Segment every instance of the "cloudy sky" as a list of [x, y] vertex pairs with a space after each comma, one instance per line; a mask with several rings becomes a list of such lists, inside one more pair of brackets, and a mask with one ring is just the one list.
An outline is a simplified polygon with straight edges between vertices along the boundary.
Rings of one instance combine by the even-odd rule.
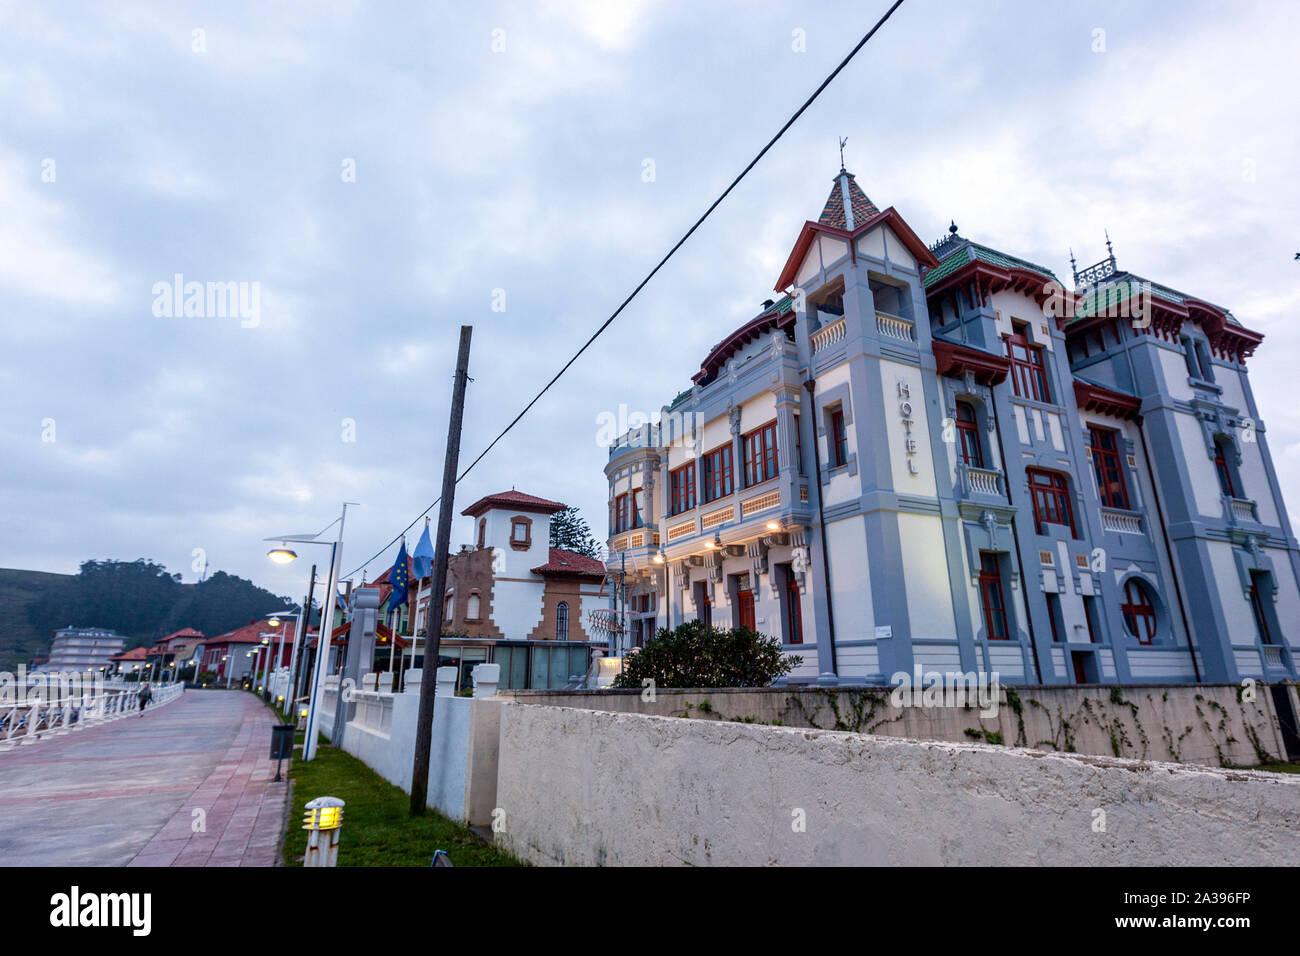
[[[367, 559], [438, 496], [458, 326], [475, 326], [462, 461], [471, 460], [586, 338], [887, 7], [888, 3], [311, 3], [0, 4], [0, 566], [72, 572], [84, 558], [153, 558], [194, 581], [194, 555], [287, 595], [304, 592], [306, 567], [271, 567], [261, 538], [320, 529], [351, 499], [343, 571]], [[1120, 266], [1225, 306], [1268, 338], [1249, 366], [1292, 516], [1300, 513], [1300, 404], [1294, 400], [1300, 294], [1300, 124], [1295, 67], [1300, 4], [1012, 3], [910, 0], [603, 337], [459, 487], [456, 512], [481, 495], [511, 487], [578, 505], [602, 535], [606, 494], [596, 422], [601, 413], [657, 410], [686, 385], [710, 346], [752, 315], [769, 292], [803, 221], [817, 216], [838, 166], [837, 136], [848, 136], [846, 163], [878, 206], [894, 205], [927, 242], [956, 220], [963, 234], [1067, 273], [1070, 246], [1083, 264], [1101, 259], [1108, 227]], [[175, 275], [187, 281], [245, 283], [248, 317], [167, 315]], [[368, 567], [371, 578], [392, 562], [394, 547]]]

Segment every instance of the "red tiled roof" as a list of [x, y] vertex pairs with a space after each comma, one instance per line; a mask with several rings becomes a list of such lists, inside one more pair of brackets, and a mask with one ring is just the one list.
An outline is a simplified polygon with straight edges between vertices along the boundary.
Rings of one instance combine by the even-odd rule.
[[574, 552], [550, 546], [548, 563], [531, 569], [533, 573], [545, 575], [566, 575], [604, 577], [606, 570], [604, 563], [597, 559], [590, 558]]
[[504, 508], [546, 514], [552, 514], [567, 509], [566, 504], [511, 490], [504, 492], [485, 496], [464, 510], [463, 515], [476, 517], [484, 512], [493, 508]]
[[166, 644], [171, 641], [180, 638], [203, 638], [204, 634], [196, 629], [190, 628], [184, 628], [162, 638], [158, 641], [158, 644]]
[[145, 660], [149, 654], [149, 649], [141, 646], [119, 654], [111, 656], [109, 660], [122, 662], [141, 661]]
[[256, 643], [260, 643], [262, 633], [279, 633], [283, 631], [283, 640], [292, 640], [296, 622], [292, 620], [283, 620], [279, 628], [273, 628], [264, 620], [251, 622], [247, 625], [208, 639], [202, 642], [206, 645]]

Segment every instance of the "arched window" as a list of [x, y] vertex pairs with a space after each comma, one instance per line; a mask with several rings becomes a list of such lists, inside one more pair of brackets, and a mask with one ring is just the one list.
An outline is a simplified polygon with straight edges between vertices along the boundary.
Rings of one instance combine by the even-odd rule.
[[956, 426], [959, 438], [959, 449], [962, 459], [966, 465], [979, 468], [984, 467], [981, 445], [974, 408], [968, 402], [958, 401], [956, 405]]
[[451, 621], [453, 618], [454, 592], [448, 592], [444, 600], [445, 620]]
[[480, 617], [480, 595], [472, 592], [468, 599], [466, 616], [468, 620], [478, 620]]
[[1157, 620], [1156, 610], [1146, 583], [1137, 578], [1132, 578], [1125, 584], [1124, 593], [1125, 600], [1121, 607], [1126, 629], [1130, 635], [1136, 638], [1143, 644], [1151, 644], [1156, 634]]
[[478, 529], [478, 538], [477, 545], [479, 549], [485, 548], [486, 538], [486, 519], [482, 518], [479, 522]]
[[1070, 529], [1071, 535], [1075, 537], [1075, 531], [1068, 484], [1064, 476], [1058, 473], [1035, 468], [1028, 468], [1027, 474], [1038, 534], [1045, 534], [1044, 526], [1049, 524], [1062, 525]]
[[557, 607], [556, 620], [556, 640], [568, 640], [569, 608], [567, 602], [560, 602]]

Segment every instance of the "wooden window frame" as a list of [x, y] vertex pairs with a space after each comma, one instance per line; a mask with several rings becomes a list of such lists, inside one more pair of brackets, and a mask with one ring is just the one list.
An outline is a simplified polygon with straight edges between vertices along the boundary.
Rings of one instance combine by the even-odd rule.
[[[1011, 640], [1010, 630], [1006, 612], [1005, 592], [1002, 585], [1001, 569], [996, 555], [988, 552], [980, 552], [979, 586], [981, 605], [985, 622], [985, 631], [987, 640]], [[1002, 631], [1001, 637], [997, 635], [995, 625], [1000, 622]], [[990, 602], [990, 597], [996, 594], [996, 608]]]
[[[979, 433], [977, 416], [973, 404], [959, 399], [956, 403], [956, 417], [955, 422], [959, 440], [959, 455], [967, 466], [984, 469], [983, 448]], [[963, 418], [963, 408], [969, 412], [969, 419]]]
[[614, 508], [615, 515], [614, 528], [614, 533], [617, 534], [628, 530], [627, 517], [628, 494], [624, 493], [616, 496]]
[[1157, 634], [1158, 624], [1156, 608], [1144, 583], [1135, 577], [1125, 582], [1121, 610], [1127, 632], [1141, 644], [1151, 646]]
[[714, 501], [734, 493], [735, 488], [734, 473], [734, 452], [732, 442], [727, 442], [706, 453], [702, 458], [703, 478], [701, 485], [703, 499], [706, 503]]
[[[1043, 354], [1044, 348], [1031, 342], [1029, 338], [1027, 325], [1013, 325], [1013, 333], [1005, 338], [1007, 356], [1011, 363], [1010, 377], [1012, 378], [1014, 392], [1017, 396], [1049, 404], [1051, 400], [1047, 382], [1046, 366]], [[1023, 349], [1026, 357], [1021, 359], [1014, 353], [1017, 347]]]
[[643, 488], [637, 487], [631, 491], [629, 499], [629, 530], [634, 530], [643, 527], [644, 523], [641, 518], [643, 492]]
[[842, 405], [830, 409], [830, 433], [833, 467], [837, 468], [846, 465], [848, 460], [847, 439], [847, 429]]
[[[1043, 525], [1052, 524], [1069, 528], [1073, 537], [1078, 537], [1076, 533], [1068, 480], [1061, 473], [1030, 467], [1026, 471], [1033, 510], [1038, 534], [1043, 534]], [[1063, 516], [1065, 520], [1055, 520], [1048, 517], [1051, 512], [1064, 512]], [[1049, 504], [1053, 504], [1052, 508], [1045, 507]]]
[[745, 434], [742, 438], [742, 450], [745, 472], [745, 487], [752, 487], [775, 478], [779, 472], [779, 466], [776, 431], [777, 421], [774, 419]]
[[[1120, 434], [1119, 430], [1088, 424], [1094, 473], [1102, 507], [1130, 510], [1130, 501], [1120, 448]], [[1108, 438], [1112, 443], [1112, 447], [1107, 448], [1104, 443]], [[1107, 477], [1108, 470], [1114, 473], [1113, 480]]]
[[788, 564], [785, 568], [785, 582], [784, 586], [786, 601], [785, 614], [786, 622], [786, 643], [792, 645], [803, 645], [803, 634], [800, 593], [797, 578]]
[[1214, 463], [1220, 486], [1221, 492], [1229, 498], [1239, 498], [1236, 479], [1228, 462], [1225, 448], [1226, 442], [1216, 437], [1214, 441], [1215, 450]]
[[1272, 629], [1269, 623], [1266, 609], [1263, 603], [1259, 582], [1260, 576], [1252, 573], [1249, 594], [1252, 610], [1260, 640], [1263, 645], [1274, 646], [1275, 642], [1272, 633]]
[[[515, 550], [528, 550], [532, 547], [531, 534], [532, 519], [517, 515], [510, 518], [511, 523], [509, 541], [511, 548]], [[516, 532], [519, 527], [524, 528], [525, 534], [523, 540], [517, 537]]]
[[676, 515], [693, 510], [695, 506], [695, 463], [691, 461], [669, 472], [669, 483], [671, 514]]

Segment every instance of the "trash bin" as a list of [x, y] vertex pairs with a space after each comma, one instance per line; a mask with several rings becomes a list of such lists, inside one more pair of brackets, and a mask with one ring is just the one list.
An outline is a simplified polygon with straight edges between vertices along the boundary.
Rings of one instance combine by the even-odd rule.
[[282, 760], [291, 758], [296, 728], [296, 724], [280, 724], [273, 726], [272, 735], [270, 759]]
[[277, 760], [277, 770], [273, 782], [278, 782], [282, 781], [281, 770], [281, 761], [292, 758], [296, 724], [273, 724], [270, 759]]

